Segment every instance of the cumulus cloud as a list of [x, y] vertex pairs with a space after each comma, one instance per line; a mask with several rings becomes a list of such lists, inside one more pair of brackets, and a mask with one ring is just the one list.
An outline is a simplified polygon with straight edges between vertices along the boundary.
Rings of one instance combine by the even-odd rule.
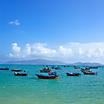
[[56, 50], [52, 49], [47, 47], [47, 44], [41, 43], [37, 43], [30, 45], [31, 49], [31, 54], [36, 55], [44, 56], [48, 57], [52, 57], [56, 52]]
[[19, 45], [16, 43], [12, 43], [12, 49], [10, 55], [12, 57], [26, 58], [29, 57], [40, 57], [47, 58], [54, 57], [54, 56], [56, 52], [56, 50], [49, 48], [48, 48], [46, 44], [42, 43], [37, 43], [31, 44], [27, 43], [24, 47], [17, 46]]
[[19, 47], [17, 43], [12, 43], [12, 50], [10, 54], [8, 54], [12, 57], [16, 57], [16, 58], [21, 56], [21, 47]]
[[17, 18], [16, 20], [10, 21], [9, 24], [12, 25], [16, 26], [20, 26], [21, 24]]
[[31, 44], [27, 43], [24, 47], [19, 46], [18, 43], [12, 43], [12, 47], [11, 51], [9, 55], [11, 56], [9, 57], [26, 58], [42, 58], [46, 59], [57, 60], [67, 62], [79, 62], [77, 61], [86, 62], [98, 62], [103, 63], [104, 59], [104, 42], [100, 42], [88, 43], [84, 43], [70, 42], [72, 43], [68, 43], [63, 45], [57, 46], [58, 47], [54, 49], [50, 48], [49, 47], [47, 44], [43, 43], [37, 43]]

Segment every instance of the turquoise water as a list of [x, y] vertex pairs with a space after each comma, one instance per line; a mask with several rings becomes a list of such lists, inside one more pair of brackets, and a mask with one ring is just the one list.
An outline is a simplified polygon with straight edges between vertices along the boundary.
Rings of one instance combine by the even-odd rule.
[[[52, 80], [49, 80], [39, 79], [35, 76], [36, 72], [37, 74], [42, 67], [43, 66], [27, 65], [0, 65], [0, 67], [8, 67], [11, 69], [8, 71], [0, 71], [0, 104], [104, 104], [104, 67], [100, 67], [99, 69], [93, 70], [98, 72], [98, 75], [85, 75], [81, 74], [81, 76], [77, 77], [67, 77], [65, 73], [68, 72], [73, 71], [73, 72], [77, 71], [75, 70], [71, 67], [65, 67], [61, 66], [62, 70], [57, 70], [57, 72], [60, 76], [60, 78]], [[15, 76], [13, 74], [10, 70], [16, 68], [21, 69], [25, 69], [29, 75], [25, 77], [21, 77]]]

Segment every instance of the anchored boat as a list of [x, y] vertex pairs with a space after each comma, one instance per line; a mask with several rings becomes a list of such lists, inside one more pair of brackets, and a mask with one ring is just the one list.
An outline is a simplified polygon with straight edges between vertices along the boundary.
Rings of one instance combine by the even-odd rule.
[[57, 72], [52, 72], [50, 73], [44, 73], [36, 74], [37, 77], [41, 79], [55, 79], [59, 77], [56, 73]]
[[14, 72], [14, 75], [17, 76], [27, 76], [29, 74], [22, 72]]
[[80, 76], [80, 73], [66, 73], [67, 76]]

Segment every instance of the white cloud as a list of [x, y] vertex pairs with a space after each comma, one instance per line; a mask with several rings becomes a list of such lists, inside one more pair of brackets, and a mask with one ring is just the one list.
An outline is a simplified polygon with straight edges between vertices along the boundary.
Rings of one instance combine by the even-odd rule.
[[21, 55], [21, 47], [19, 47], [17, 43], [12, 43], [12, 51], [9, 55], [12, 57], [20, 57]]
[[56, 50], [52, 49], [47, 47], [47, 45], [43, 43], [39, 43], [29, 44], [29, 43], [24, 46], [23, 48], [18, 46], [18, 44], [16, 43], [12, 43], [12, 49], [10, 55], [12, 57], [26, 58], [29, 57], [37, 57], [50, 58], [54, 56], [56, 52]]
[[20, 26], [21, 24], [17, 18], [16, 20], [10, 21], [9, 24], [11, 25]]
[[15, 43], [12, 43], [12, 49], [10, 55], [10, 57], [25, 58], [43, 58], [47, 59], [56, 60], [67, 62], [77, 62], [79, 61], [84, 62], [82, 61], [87, 62], [97, 62], [104, 63], [104, 42], [100, 42], [88, 43], [78, 43], [74, 42], [72, 43], [73, 42], [63, 45], [57, 46], [57, 48], [53, 49], [48, 47], [47, 44], [41, 43], [27, 44], [23, 47], [17, 45], [19, 44]]
[[56, 50], [52, 49], [47, 47], [47, 44], [41, 43], [36, 43], [32, 45], [31, 44], [31, 49], [33, 50], [31, 50], [33, 55], [37, 55], [35, 54], [42, 56], [49, 57], [53, 57], [56, 52]]

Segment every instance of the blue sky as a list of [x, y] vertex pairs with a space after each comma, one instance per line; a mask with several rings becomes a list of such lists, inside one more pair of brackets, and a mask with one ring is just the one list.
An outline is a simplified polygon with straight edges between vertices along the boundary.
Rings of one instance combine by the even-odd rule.
[[[32, 45], [35, 44], [41, 44], [43, 47], [51, 49], [51, 48], [57, 51], [59, 51], [56, 49], [61, 46], [65, 46], [73, 42], [74, 44], [73, 48], [74, 47], [76, 47], [75, 42], [80, 43], [82, 46], [82, 43], [85, 47], [87, 43], [88, 44], [97, 43], [94, 45], [96, 48], [96, 44], [99, 44], [99, 42], [103, 44], [104, 34], [104, 1], [102, 0], [0, 0], [0, 38], [0, 53], [8, 56], [12, 51], [12, 54], [15, 54], [16, 49], [13, 49], [13, 46], [15, 46], [21, 48], [20, 50], [25, 50], [23, 49], [26, 45], [27, 43]], [[68, 59], [74, 59], [74, 57], [72, 57]], [[98, 47], [94, 50], [96, 50], [100, 47]], [[35, 54], [34, 56], [40, 56]], [[13, 43], [17, 44], [13, 45]], [[43, 45], [45, 42], [45, 46]]]

